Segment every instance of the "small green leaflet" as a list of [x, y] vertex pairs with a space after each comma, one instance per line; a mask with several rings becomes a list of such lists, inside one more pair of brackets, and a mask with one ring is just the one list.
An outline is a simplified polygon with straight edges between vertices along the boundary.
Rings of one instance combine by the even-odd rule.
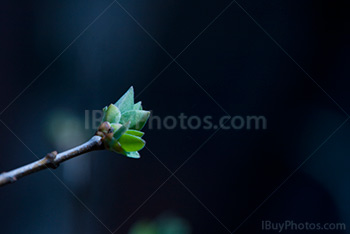
[[104, 122], [106, 121], [110, 123], [119, 123], [121, 117], [121, 113], [119, 109], [114, 105], [112, 104], [111, 103], [107, 109], [105, 106], [104, 110], [103, 108], [104, 114], [102, 122]]
[[127, 152], [139, 151], [140, 150], [145, 146], [145, 141], [143, 140], [139, 137], [127, 134], [125, 134], [120, 137], [119, 141], [123, 149]]

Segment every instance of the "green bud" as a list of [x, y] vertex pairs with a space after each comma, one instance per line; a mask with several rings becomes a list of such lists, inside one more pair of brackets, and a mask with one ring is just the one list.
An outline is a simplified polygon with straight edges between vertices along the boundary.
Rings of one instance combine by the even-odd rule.
[[128, 90], [115, 104], [111, 104], [107, 107], [103, 108], [104, 115], [103, 116], [103, 122], [96, 134], [102, 137], [106, 148], [110, 150], [127, 156], [131, 158], [140, 158], [140, 155], [137, 151], [141, 150], [145, 145], [145, 141], [141, 137], [145, 134], [140, 131], [146, 123], [150, 115], [150, 112], [142, 110], [142, 105], [141, 101], [134, 104], [134, 91], [132, 86]]

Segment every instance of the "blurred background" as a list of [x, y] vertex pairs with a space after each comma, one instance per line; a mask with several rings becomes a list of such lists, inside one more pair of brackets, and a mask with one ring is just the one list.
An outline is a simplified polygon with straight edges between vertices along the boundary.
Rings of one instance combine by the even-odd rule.
[[[225, 1], [95, 1], [13, 1], [3, 0], [0, 9], [0, 67], [0, 120], [0, 171], [6, 171], [33, 161], [54, 150], [62, 151], [88, 140], [94, 133], [90, 120], [92, 111], [116, 101], [130, 86], [134, 86], [137, 101], [142, 100], [144, 108], [163, 119], [167, 116], [212, 116], [216, 121], [224, 116], [264, 116], [267, 121], [267, 129], [183, 129], [178, 125], [172, 129], [145, 127], [147, 148], [141, 151], [141, 159], [133, 160], [111, 152], [93, 152], [66, 162], [56, 170], [39, 172], [0, 189], [0, 233], [118, 233], [141, 234], [252, 233], [271, 233], [278, 232], [262, 230], [262, 221], [283, 222], [288, 219], [296, 222], [343, 223], [350, 226], [350, 168], [349, 125], [346, 121], [350, 112], [349, 75], [349, 9], [345, 1], [241, 1], [237, 2]], [[334, 230], [326, 233], [350, 233]]]

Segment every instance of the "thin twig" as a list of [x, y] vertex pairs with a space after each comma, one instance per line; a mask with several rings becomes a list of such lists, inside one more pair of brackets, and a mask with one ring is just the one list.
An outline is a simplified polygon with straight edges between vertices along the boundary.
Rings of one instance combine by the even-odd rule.
[[55, 151], [48, 154], [43, 158], [32, 163], [28, 164], [16, 169], [0, 174], [0, 187], [7, 184], [12, 183], [25, 176], [44, 169], [49, 168], [58, 168], [59, 164], [65, 161], [75, 157], [82, 154], [96, 150], [103, 149], [103, 142], [101, 136], [94, 136], [87, 142], [69, 150], [57, 154], [57, 152]]

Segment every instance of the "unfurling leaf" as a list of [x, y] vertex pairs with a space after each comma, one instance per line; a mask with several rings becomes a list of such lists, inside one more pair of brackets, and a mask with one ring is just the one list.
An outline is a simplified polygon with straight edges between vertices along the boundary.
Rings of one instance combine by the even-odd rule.
[[150, 113], [149, 111], [139, 110], [133, 110], [122, 113], [122, 115], [120, 121], [122, 124], [128, 121], [130, 121], [130, 129], [140, 130], [143, 128], [147, 121], [150, 115]]
[[110, 104], [109, 107], [103, 109], [104, 113], [103, 120], [101, 121], [105, 122], [114, 123], [119, 123], [121, 117], [121, 113], [117, 106]]
[[122, 148], [127, 152], [139, 151], [140, 150], [144, 147], [145, 143], [146, 142], [139, 137], [133, 135], [125, 134], [121, 136], [119, 140], [120, 143]]

